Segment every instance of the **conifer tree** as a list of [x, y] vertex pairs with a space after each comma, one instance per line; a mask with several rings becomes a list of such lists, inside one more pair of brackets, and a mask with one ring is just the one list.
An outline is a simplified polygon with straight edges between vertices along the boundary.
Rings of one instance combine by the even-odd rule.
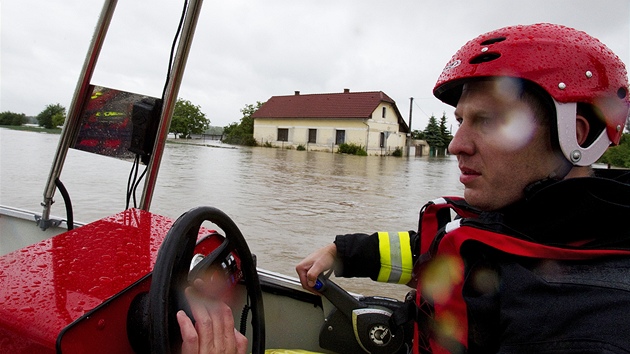
[[440, 156], [441, 155], [448, 149], [448, 146], [453, 138], [452, 134], [451, 134], [449, 129], [447, 129], [447, 120], [445, 112], [443, 112], [443, 114], [441, 118], [440, 119], [440, 126], [439, 124], [440, 135], [444, 144], [441, 148], [442, 152], [441, 150]]
[[424, 131], [424, 136], [426, 141], [431, 148], [437, 149], [444, 148], [445, 144], [441, 134], [440, 127], [437, 122], [437, 120], [433, 114], [429, 119], [429, 122], [426, 127]]

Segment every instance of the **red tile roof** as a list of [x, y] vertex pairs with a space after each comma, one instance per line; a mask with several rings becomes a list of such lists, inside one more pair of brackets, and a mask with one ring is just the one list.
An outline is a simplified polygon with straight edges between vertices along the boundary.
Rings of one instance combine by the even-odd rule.
[[[326, 118], [330, 119], [339, 118], [358, 118], [362, 119], [371, 118], [371, 115], [381, 102], [388, 102], [393, 104], [396, 108], [394, 100], [381, 91], [369, 92], [349, 92], [342, 93], [310, 94], [300, 94], [297, 91], [294, 95], [284, 96], [273, 96], [256, 111], [252, 116], [254, 118]], [[396, 107], [397, 114], [401, 119], [400, 115]]]

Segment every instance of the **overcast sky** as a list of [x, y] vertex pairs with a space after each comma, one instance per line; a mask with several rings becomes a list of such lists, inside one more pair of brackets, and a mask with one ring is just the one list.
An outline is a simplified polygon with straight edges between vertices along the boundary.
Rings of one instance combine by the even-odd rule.
[[[241, 118], [240, 108], [275, 95], [289, 95], [298, 89], [302, 94], [340, 92], [346, 87], [352, 91], [383, 91], [395, 100], [404, 118], [408, 121], [410, 97], [414, 97], [412, 129], [424, 129], [431, 113], [438, 117], [445, 111], [451, 122], [453, 109], [433, 98], [431, 90], [444, 65], [464, 43], [482, 33], [508, 25], [553, 22], [584, 30], [608, 45], [627, 65], [630, 61], [630, 0], [430, 0], [377, 1], [373, 0], [322, 0], [309, 2], [297, 0], [206, 0], [203, 6], [179, 96], [200, 106], [213, 125], [224, 126]], [[0, 110], [36, 115], [50, 102], [69, 106], [91, 37], [103, 3], [95, 0], [1, 0], [0, 83]], [[91, 83], [151, 96], [160, 97], [164, 84], [170, 48], [184, 0], [120, 0]]]

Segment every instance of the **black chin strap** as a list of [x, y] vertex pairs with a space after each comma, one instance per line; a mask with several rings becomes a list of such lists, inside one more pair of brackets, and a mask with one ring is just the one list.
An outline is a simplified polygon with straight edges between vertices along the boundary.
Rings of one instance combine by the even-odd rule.
[[560, 151], [557, 156], [560, 162], [556, 168], [549, 174], [548, 178], [559, 180], [561, 180], [565, 178], [573, 168], [575, 166], [569, 160], [568, 161]]

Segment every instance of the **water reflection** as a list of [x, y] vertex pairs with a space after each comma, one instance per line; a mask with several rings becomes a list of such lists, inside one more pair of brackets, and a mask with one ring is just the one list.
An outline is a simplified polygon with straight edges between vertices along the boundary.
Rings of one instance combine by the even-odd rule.
[[[310, 152], [269, 148], [221, 148], [167, 143], [151, 211], [174, 218], [194, 206], [210, 205], [221, 209], [233, 218], [244, 234], [261, 267], [294, 276], [294, 265], [312, 251], [332, 241], [337, 234], [386, 230], [411, 230], [416, 228], [419, 209], [426, 201], [444, 195], [462, 195], [462, 188], [457, 179], [457, 164], [454, 158], [429, 158], [361, 157], [318, 152]], [[58, 136], [0, 129], [0, 203], [38, 211]], [[76, 220], [89, 222], [124, 210], [126, 182], [132, 163], [71, 150], [61, 177], [71, 196]], [[372, 281], [339, 281], [354, 291], [370, 294], [390, 294], [400, 299], [407, 289], [397, 286], [374, 287]], [[57, 193], [53, 215], [64, 215], [63, 201]]]

